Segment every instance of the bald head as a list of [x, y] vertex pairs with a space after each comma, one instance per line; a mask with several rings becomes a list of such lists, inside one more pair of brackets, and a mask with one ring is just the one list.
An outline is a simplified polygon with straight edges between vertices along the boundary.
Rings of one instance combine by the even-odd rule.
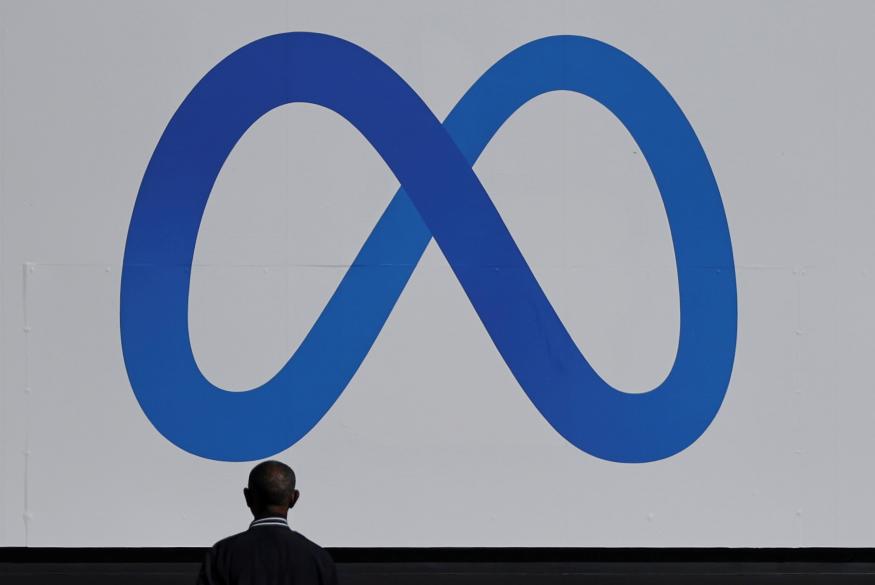
[[248, 486], [244, 493], [248, 505], [256, 517], [263, 515], [280, 515], [285, 516], [297, 499], [298, 493], [295, 488], [296, 480], [294, 472], [290, 467], [279, 461], [270, 460], [257, 464], [249, 474]]

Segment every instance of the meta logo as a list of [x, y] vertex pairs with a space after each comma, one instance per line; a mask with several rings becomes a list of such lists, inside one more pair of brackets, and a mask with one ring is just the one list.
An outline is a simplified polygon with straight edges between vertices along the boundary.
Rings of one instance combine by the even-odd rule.
[[[442, 124], [413, 90], [386, 63], [352, 43], [321, 33], [287, 33], [264, 38], [238, 49], [209, 71], [187, 96], [166, 127], [145, 172], [129, 226], [121, 285], [121, 340], [129, 381], [144, 412], [156, 429], [179, 448], [209, 459], [235, 461], [261, 459], [290, 447], [315, 426], [341, 394], [368, 353], [432, 237], [445, 256], [501, 356], [535, 407], [561, 436], [581, 450], [601, 459], [626, 463], [654, 461], [674, 455], [698, 440], [718, 412], [731, 376], [737, 335], [737, 291], [730, 235], [718, 187], [702, 147], [683, 112], [659, 81], [631, 57], [603, 42], [576, 36], [546, 37], [521, 46], [493, 65], [467, 92]], [[607, 385], [582, 355], [544, 293], [472, 167], [502, 124], [530, 99], [552, 91], [572, 91], [591, 97], [612, 112], [639, 145], [657, 183], [668, 219], [676, 259], [680, 308], [679, 341], [674, 365], [662, 384], [643, 394], [626, 393]], [[208, 381], [194, 360], [188, 327], [190, 270], [201, 220], [217, 175], [238, 140], [257, 119], [277, 107], [299, 102], [320, 105], [341, 115], [367, 139], [395, 174], [401, 185], [305, 339], [280, 371], [264, 385], [245, 392], [227, 392]]]

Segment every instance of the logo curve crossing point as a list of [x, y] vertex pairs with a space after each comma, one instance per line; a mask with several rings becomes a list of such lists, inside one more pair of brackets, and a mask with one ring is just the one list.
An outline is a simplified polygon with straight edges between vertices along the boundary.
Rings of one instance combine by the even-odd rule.
[[[232, 461], [261, 459], [290, 447], [312, 429], [335, 402], [365, 358], [431, 238], [435, 238], [499, 352], [532, 403], [559, 434], [582, 451], [606, 460], [629, 463], [654, 461], [674, 455], [700, 438], [720, 408], [732, 372], [737, 334], [737, 293], [730, 235], [718, 187], [704, 151], [683, 112], [660, 82], [633, 58], [605, 43], [579, 36], [546, 37], [524, 45], [499, 60], [466, 92], [443, 124], [397, 74], [375, 56], [348, 41], [322, 34], [297, 32], [266, 37], [240, 48], [215, 66], [191, 91], [169, 122], [148, 164], [133, 210], [125, 248], [120, 295], [121, 343], [130, 383], [145, 414], [160, 433], [181, 449], [209, 459]], [[595, 99], [615, 115], [640, 146], [659, 188], [669, 223], [676, 258], [680, 307], [680, 332], [675, 362], [666, 380], [647, 393], [629, 394], [609, 386], [590, 366], [559, 319], [471, 166], [503, 123], [529, 99], [556, 90], [573, 91]], [[374, 147], [402, 184], [301, 345], [274, 378], [247, 392], [229, 392], [210, 384], [195, 363], [187, 327], [190, 270], [201, 219], [216, 177], [238, 140], [256, 120], [273, 109], [296, 101], [326, 106], [349, 121]]]

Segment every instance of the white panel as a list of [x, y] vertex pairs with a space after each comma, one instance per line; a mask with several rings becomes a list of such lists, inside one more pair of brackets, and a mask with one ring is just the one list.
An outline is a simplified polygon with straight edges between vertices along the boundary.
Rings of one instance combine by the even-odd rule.
[[[564, 441], [535, 409], [502, 360], [438, 247], [432, 242], [371, 351], [334, 407], [303, 440], [277, 456], [295, 466], [303, 495], [294, 526], [326, 546], [875, 546], [874, 387], [870, 370], [875, 349], [875, 246], [872, 147], [875, 89], [871, 74], [873, 4], [866, 2], [525, 1], [359, 2], [2, 2], [0, 15], [0, 546], [204, 546], [247, 524], [240, 491], [250, 464], [213, 462], [185, 453], [162, 437], [144, 416], [127, 381], [119, 340], [119, 280], [128, 222], [147, 162], [169, 118], [196, 82], [223, 57], [247, 42], [282, 31], [313, 30], [341, 36], [373, 52], [406, 79], [441, 120], [485, 69], [514, 47], [549, 34], [577, 34], [603, 40], [633, 55], [667, 87], [691, 121], [713, 166], [729, 221], [737, 270], [739, 309], [737, 357], [725, 403], [712, 425], [691, 448], [656, 464], [626, 465], [597, 460]], [[245, 390], [266, 381], [285, 363], [309, 329], [397, 188], [397, 181], [367, 141], [337, 115], [314, 106], [294, 104], [267, 114], [243, 136], [218, 178], [200, 230], [191, 282], [189, 321], [196, 360], [210, 380], [229, 390]], [[609, 112], [587, 98], [564, 93], [537, 98], [510, 119], [474, 168], [578, 346], [607, 381], [628, 392], [646, 391], [666, 376], [674, 359], [679, 327], [677, 277], [667, 220], [653, 179], [634, 141]]]

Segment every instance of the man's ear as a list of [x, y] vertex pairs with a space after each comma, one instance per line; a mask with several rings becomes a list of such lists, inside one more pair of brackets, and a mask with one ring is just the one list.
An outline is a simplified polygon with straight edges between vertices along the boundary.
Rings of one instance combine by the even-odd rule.
[[295, 489], [293, 493], [289, 503], [289, 509], [293, 508], [297, 501], [298, 501], [300, 494], [299, 490]]
[[252, 508], [251, 494], [248, 488], [244, 488], [243, 491], [244, 498], [246, 503], [247, 507]]

